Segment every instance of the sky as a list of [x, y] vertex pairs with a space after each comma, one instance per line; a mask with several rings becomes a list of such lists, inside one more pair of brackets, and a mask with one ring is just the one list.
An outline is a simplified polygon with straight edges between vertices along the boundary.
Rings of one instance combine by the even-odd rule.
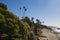
[[[34, 21], [37, 19], [39, 19], [42, 23], [44, 20], [44, 24], [50, 26], [55, 26], [60, 27], [60, 0], [0, 0], [0, 2], [1, 2], [5, 3], [8, 7], [8, 10], [12, 12], [16, 15], [21, 18], [23, 14], [23, 7], [24, 5], [27, 9], [28, 10], [24, 13], [26, 13], [25, 16], [27, 16], [31, 18], [32, 17], [34, 17], [35, 20]], [[21, 6], [22, 10], [19, 9]]]

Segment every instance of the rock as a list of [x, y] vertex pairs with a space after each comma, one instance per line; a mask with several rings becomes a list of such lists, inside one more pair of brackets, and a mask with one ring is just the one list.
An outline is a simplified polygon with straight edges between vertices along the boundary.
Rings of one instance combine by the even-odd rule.
[[44, 28], [42, 30], [42, 35], [47, 37], [48, 38], [42, 37], [39, 39], [43, 40], [58, 40], [57, 35], [52, 32], [51, 31], [51, 30]]

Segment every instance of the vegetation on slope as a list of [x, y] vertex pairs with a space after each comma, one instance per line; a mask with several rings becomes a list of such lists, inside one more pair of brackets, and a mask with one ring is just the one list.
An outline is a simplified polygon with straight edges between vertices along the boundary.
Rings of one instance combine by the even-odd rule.
[[0, 4], [0, 40], [21, 40], [19, 39], [23, 40], [21, 39], [27, 39], [27, 38], [29, 35], [29, 28], [27, 24], [26, 24], [22, 21], [15, 15], [11, 12], [7, 10], [7, 6], [5, 4], [1, 3]]
[[19, 19], [17, 16], [12, 13], [13, 12], [8, 11], [8, 9], [6, 5], [2, 3], [0, 3], [0, 40], [40, 40], [39, 37], [40, 37], [42, 32], [41, 33], [41, 29], [46, 28], [48, 28], [46, 26], [41, 24], [41, 20], [40, 22], [37, 18], [36, 20], [36, 24], [33, 20], [34, 20], [33, 16], [31, 19], [28, 17], [22, 18], [24, 19]]

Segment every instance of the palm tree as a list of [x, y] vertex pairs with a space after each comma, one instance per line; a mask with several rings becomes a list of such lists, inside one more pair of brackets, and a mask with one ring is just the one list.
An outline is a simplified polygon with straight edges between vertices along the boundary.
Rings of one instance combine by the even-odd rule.
[[40, 24], [42, 23], [38, 20], [40, 19], [36, 19], [37, 23]]
[[23, 15], [23, 19], [24, 17], [26, 13], [24, 13], [28, 10], [27, 9], [24, 5], [23, 7], [24, 11]]
[[32, 21], [35, 19], [32, 17], [31, 20]]
[[21, 16], [21, 6], [20, 8], [20, 18]]

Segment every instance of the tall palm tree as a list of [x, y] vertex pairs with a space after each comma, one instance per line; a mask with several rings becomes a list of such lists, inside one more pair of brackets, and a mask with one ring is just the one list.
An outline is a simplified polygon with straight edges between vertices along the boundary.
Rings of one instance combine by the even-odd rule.
[[22, 8], [20, 6], [20, 18], [21, 16], [21, 10]]
[[34, 19], [32, 16], [31, 20], [33, 21]]
[[24, 5], [23, 7], [24, 11], [23, 15], [23, 19], [24, 17], [26, 13], [24, 13], [28, 10], [27, 9]]

